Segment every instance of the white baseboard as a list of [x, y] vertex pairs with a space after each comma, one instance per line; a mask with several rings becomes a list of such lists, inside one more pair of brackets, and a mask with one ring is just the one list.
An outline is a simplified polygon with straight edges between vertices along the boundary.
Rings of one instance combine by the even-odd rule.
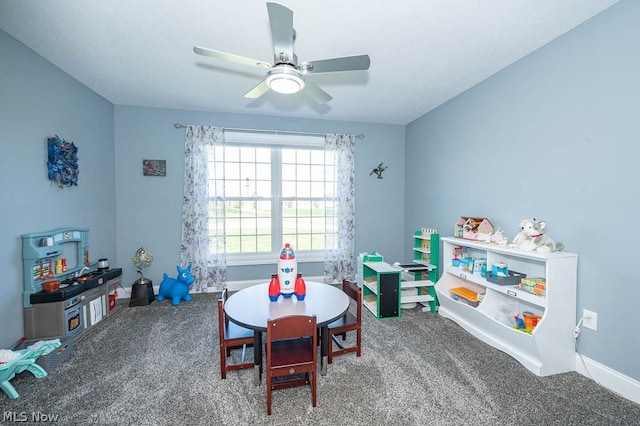
[[576, 371], [581, 374], [592, 379], [599, 384], [617, 394], [637, 404], [640, 404], [640, 382], [637, 381], [623, 374], [587, 357], [576, 353]]

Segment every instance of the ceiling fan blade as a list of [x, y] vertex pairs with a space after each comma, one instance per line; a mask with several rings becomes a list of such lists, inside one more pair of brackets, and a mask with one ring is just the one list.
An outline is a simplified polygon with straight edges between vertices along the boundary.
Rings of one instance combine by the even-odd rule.
[[342, 71], [363, 70], [369, 69], [370, 65], [370, 60], [369, 56], [365, 54], [366, 55], [361, 55], [328, 59], [307, 62], [300, 65], [301, 70], [305, 73], [318, 73]]
[[264, 94], [269, 90], [269, 85], [266, 80], [264, 80], [254, 87], [243, 96], [246, 98], [254, 99], [258, 98]]
[[324, 104], [330, 101], [332, 97], [322, 89], [314, 83], [306, 79], [305, 87], [302, 91], [311, 97], [320, 104]]
[[271, 64], [261, 61], [227, 53], [197, 46], [194, 46], [193, 51], [197, 54], [211, 57], [231, 62], [254, 67], [266, 69], [271, 68]]
[[[294, 31], [293, 26], [293, 11], [280, 4], [268, 2], [267, 5], [274, 48], [274, 62], [278, 63], [283, 61], [292, 63], [294, 61], [293, 50]], [[284, 54], [287, 58], [281, 58]]]

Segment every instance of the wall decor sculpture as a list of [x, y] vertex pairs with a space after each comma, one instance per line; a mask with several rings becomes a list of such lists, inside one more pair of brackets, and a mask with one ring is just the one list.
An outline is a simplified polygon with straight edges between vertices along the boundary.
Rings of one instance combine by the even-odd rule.
[[383, 172], [389, 167], [387, 166], [386, 166], [382, 163], [381, 162], [378, 166], [371, 171], [370, 175], [376, 175], [378, 179], [383, 179]]
[[73, 142], [69, 142], [56, 136], [48, 138], [48, 160], [47, 164], [48, 172], [48, 178], [56, 182], [59, 188], [74, 186], [77, 186], [78, 178], [78, 160], [77, 155], [78, 149]]

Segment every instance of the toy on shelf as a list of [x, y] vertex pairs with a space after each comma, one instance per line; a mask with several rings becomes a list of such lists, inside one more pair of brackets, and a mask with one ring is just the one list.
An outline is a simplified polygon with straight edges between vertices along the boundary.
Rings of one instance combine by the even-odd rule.
[[498, 228], [491, 236], [490, 238], [490, 242], [500, 245], [506, 245], [508, 242], [507, 238], [503, 235], [505, 231], [501, 228]]
[[531, 277], [529, 278], [522, 278], [519, 285], [520, 289], [533, 294], [540, 296], [545, 296], [546, 292], [546, 282], [545, 278], [541, 277]]
[[170, 278], [165, 272], [164, 278], [160, 285], [157, 300], [160, 302], [166, 298], [170, 298], [174, 306], [179, 305], [181, 300], [188, 302], [192, 300], [192, 298], [189, 294], [189, 287], [195, 281], [191, 274], [191, 264], [189, 264], [187, 268], [183, 269], [178, 265], [176, 268], [178, 272], [177, 278]]
[[454, 236], [466, 239], [480, 241], [488, 242], [493, 232], [493, 226], [490, 221], [486, 218], [460, 217], [456, 223], [454, 230]]
[[464, 248], [459, 246], [453, 248], [453, 252], [452, 265], [455, 266], [459, 266], [460, 264], [460, 258], [464, 256]]
[[514, 328], [529, 334], [531, 334], [542, 318], [542, 317], [531, 312], [524, 311], [521, 316], [515, 315], [514, 317], [516, 325], [515, 324]]
[[459, 268], [464, 271], [469, 273], [473, 273], [474, 271], [474, 259], [471, 257], [465, 257], [459, 260]]
[[516, 235], [510, 245], [510, 247], [517, 248], [519, 248], [527, 239], [528, 238], [526, 234], [523, 230], [524, 228], [524, 224], [525, 220], [521, 220], [519, 224], [519, 227], [520, 231]]
[[521, 221], [520, 226], [522, 231], [527, 237], [525, 241], [519, 246], [521, 250], [529, 251], [548, 252], [559, 251], [564, 248], [564, 244], [555, 242], [551, 237], [542, 232], [546, 227], [546, 223], [543, 221], [538, 221], [535, 219]]
[[473, 270], [474, 274], [483, 276], [484, 277], [486, 276], [487, 266], [487, 262], [486, 258], [482, 258], [478, 259], [474, 259], [474, 263]]
[[497, 262], [493, 264], [492, 265], [491, 272], [493, 276], [502, 277], [506, 277], [509, 275], [508, 272], [508, 267], [506, 263], [502, 262]]

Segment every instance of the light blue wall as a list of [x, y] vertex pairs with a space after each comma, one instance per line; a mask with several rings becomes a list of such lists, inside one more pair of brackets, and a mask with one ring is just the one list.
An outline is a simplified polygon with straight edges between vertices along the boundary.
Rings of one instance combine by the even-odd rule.
[[[356, 141], [356, 253], [376, 250], [392, 261], [401, 260], [409, 239], [404, 237], [404, 150], [405, 126], [378, 125], [366, 123], [295, 119], [266, 116], [115, 106], [115, 151], [117, 192], [116, 199], [118, 265], [124, 269], [123, 285], [128, 286], [138, 277], [130, 258], [141, 245], [153, 254], [154, 262], [145, 275], [159, 285], [164, 272], [173, 275], [180, 260], [181, 219], [184, 161], [184, 143], [185, 129], [174, 129], [174, 123], [212, 125], [216, 126], [300, 131], [363, 134], [364, 138]], [[228, 280], [265, 279], [274, 271], [276, 258], [273, 265], [235, 268], [229, 268]], [[165, 159], [167, 163], [167, 177], [143, 177], [141, 169], [142, 159]], [[370, 171], [382, 161], [389, 167], [381, 180], [369, 175]], [[321, 264], [301, 266], [304, 275], [322, 275]]]
[[[0, 166], [2, 181], [2, 207], [0, 211], [0, 268], [2, 275], [0, 306], [0, 348], [6, 348], [23, 336], [22, 295], [23, 288], [21, 234], [46, 231], [62, 227], [89, 227], [90, 259], [95, 262], [100, 256], [115, 259], [116, 248], [114, 159], [113, 142], [113, 105], [108, 102], [0, 30], [0, 114], [1, 144]], [[78, 145], [79, 182], [77, 187], [60, 189], [47, 178], [47, 138], [56, 135]]]
[[[356, 142], [357, 216], [356, 252], [376, 250], [395, 260], [402, 258], [405, 242], [402, 234], [404, 227], [404, 126], [395, 126], [320, 120], [302, 120], [262, 116], [114, 106], [0, 30], [0, 99], [3, 154], [0, 158], [0, 165], [5, 182], [0, 232], [0, 262], [4, 275], [3, 296], [0, 300], [0, 347], [9, 347], [23, 335], [21, 234], [72, 226], [90, 228], [90, 260], [107, 257], [113, 267], [123, 267], [125, 287], [137, 279], [131, 257], [137, 248], [143, 246], [153, 253], [155, 261], [146, 274], [158, 285], [164, 272], [173, 273], [179, 260], [184, 131], [173, 128], [175, 122], [270, 129], [364, 134], [365, 138]], [[79, 146], [79, 187], [59, 189], [46, 178], [46, 139], [56, 134]], [[142, 177], [141, 162], [145, 158], [167, 160], [168, 177]], [[265, 277], [273, 267], [231, 268], [228, 279], [237, 280]], [[382, 181], [369, 176], [369, 171], [382, 161], [390, 167]], [[321, 273], [320, 264], [308, 265], [315, 275]]]
[[[639, 344], [634, 321], [637, 279], [628, 261], [634, 253], [625, 227], [635, 216], [638, 144], [640, 101], [640, 61], [638, 54], [640, 3], [624, 0], [602, 14], [406, 127], [318, 120], [306, 120], [246, 115], [114, 106], [0, 30], [0, 124], [2, 132], [0, 167], [5, 182], [0, 232], [0, 265], [4, 276], [0, 301], [0, 347], [7, 347], [22, 336], [22, 289], [21, 234], [71, 226], [90, 228], [91, 259], [105, 257], [125, 271], [124, 284], [129, 285], [136, 278], [131, 256], [140, 245], [150, 249], [157, 259], [147, 274], [158, 284], [163, 272], [173, 272], [179, 258], [184, 130], [173, 129], [174, 122], [197, 124], [321, 132], [363, 133], [366, 138], [357, 142], [356, 252], [378, 250], [391, 262], [412, 257], [410, 233], [422, 226], [438, 227], [446, 235], [459, 215], [488, 216], [512, 238], [519, 219], [534, 216], [548, 221], [549, 233], [579, 255], [578, 311], [585, 308], [599, 312], [598, 332], [583, 331], [578, 347], [586, 356], [640, 381]], [[46, 178], [46, 138], [56, 134], [79, 145], [80, 186], [60, 190]], [[142, 177], [142, 158], [167, 159], [168, 177]], [[263, 275], [267, 269], [231, 270], [229, 279], [248, 279]], [[382, 160], [390, 167], [381, 181], [368, 174]]]
[[640, 381], [640, 335], [637, 331], [638, 273], [633, 267], [635, 255], [634, 236], [627, 228], [637, 215], [640, 145], [640, 58], [638, 47], [640, 36], [640, 2], [625, 0], [432, 112], [407, 126], [406, 166], [407, 170], [406, 224], [408, 231], [423, 226], [437, 227], [446, 235], [452, 234], [454, 221], [461, 215], [489, 217], [494, 225], [506, 228], [510, 239], [516, 235], [519, 219], [533, 217], [547, 221], [549, 235], [566, 244], [566, 250], [579, 254], [577, 309], [580, 317], [583, 308], [598, 312], [598, 332], [584, 329], [579, 339], [579, 351], [588, 357]]

